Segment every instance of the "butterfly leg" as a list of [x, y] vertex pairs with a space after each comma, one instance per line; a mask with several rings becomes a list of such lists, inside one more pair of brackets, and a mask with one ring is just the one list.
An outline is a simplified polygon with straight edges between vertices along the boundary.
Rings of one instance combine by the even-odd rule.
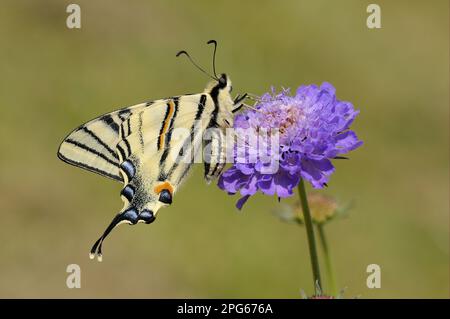
[[218, 177], [221, 173], [223, 169], [226, 164], [226, 140], [223, 131], [219, 129], [211, 130], [208, 137], [210, 141], [204, 142], [204, 152], [205, 156], [204, 169], [204, 177], [208, 185], [213, 179]]
[[243, 106], [243, 101], [248, 98], [248, 94], [246, 93], [242, 95], [242, 96], [238, 94], [234, 100], [234, 109], [233, 107], [232, 113], [235, 113], [240, 110]]

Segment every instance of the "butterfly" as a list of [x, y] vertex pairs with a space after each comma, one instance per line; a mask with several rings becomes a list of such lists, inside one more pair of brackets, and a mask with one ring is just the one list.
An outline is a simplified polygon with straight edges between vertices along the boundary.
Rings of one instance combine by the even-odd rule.
[[[182, 95], [147, 102], [123, 108], [98, 117], [76, 128], [61, 143], [57, 155], [62, 161], [123, 183], [123, 187], [120, 194], [124, 204], [123, 208], [113, 219], [102, 235], [95, 243], [90, 252], [90, 258], [102, 259], [102, 245], [104, 240], [117, 225], [124, 223], [132, 225], [139, 223], [149, 224], [154, 221], [159, 209], [172, 204], [175, 193], [188, 174], [193, 165], [193, 157], [199, 152], [200, 146], [206, 146], [208, 160], [204, 164], [204, 175], [207, 183], [220, 175], [225, 165], [225, 156], [226, 148], [223, 142], [224, 130], [233, 126], [233, 114], [243, 106], [246, 94], [231, 98], [232, 84], [230, 78], [225, 74], [216, 75], [215, 60], [217, 43], [214, 39], [207, 42], [214, 45], [213, 62], [213, 75], [209, 74], [194, 61], [186, 51], [179, 51], [176, 56], [185, 55], [201, 71], [212, 78], [202, 93]], [[203, 135], [196, 132], [205, 132], [209, 129], [216, 129], [206, 142]], [[174, 134], [181, 129], [188, 134]]]

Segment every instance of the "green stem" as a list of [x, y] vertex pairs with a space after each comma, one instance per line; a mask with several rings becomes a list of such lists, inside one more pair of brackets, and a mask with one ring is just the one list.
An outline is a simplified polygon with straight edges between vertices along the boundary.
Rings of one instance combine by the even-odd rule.
[[320, 270], [319, 266], [317, 250], [315, 241], [314, 232], [312, 221], [306, 194], [305, 187], [303, 179], [300, 179], [300, 182], [298, 186], [299, 195], [302, 207], [307, 236], [308, 240], [313, 276], [315, 292], [316, 295], [321, 295], [321, 286]]
[[328, 278], [330, 285], [330, 289], [332, 296], [336, 297], [338, 294], [336, 282], [334, 273], [332, 265], [331, 258], [324, 230], [324, 226], [320, 223], [317, 227], [320, 241], [324, 254], [325, 261], [327, 272]]

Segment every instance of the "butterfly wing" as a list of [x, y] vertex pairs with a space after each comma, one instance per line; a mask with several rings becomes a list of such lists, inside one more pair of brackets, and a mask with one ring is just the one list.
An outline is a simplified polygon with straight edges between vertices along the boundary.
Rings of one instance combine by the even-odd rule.
[[207, 99], [207, 95], [200, 94], [173, 98], [159, 102], [133, 116], [124, 121], [121, 139], [117, 145], [120, 160], [119, 171], [124, 182], [123, 197], [126, 207], [131, 206], [138, 211], [151, 210], [155, 216], [160, 207], [171, 202], [173, 196], [188, 173], [201, 146], [203, 132], [209, 124], [209, 118], [214, 109], [213, 103]]
[[[76, 140], [79, 144], [83, 143], [83, 148], [65, 140], [59, 152], [78, 166], [97, 172], [105, 172], [124, 183], [120, 198], [125, 202], [123, 207], [91, 249], [91, 257], [97, 256], [101, 261], [103, 241], [113, 228], [122, 223], [135, 224], [139, 222], [149, 223], [153, 222], [159, 209], [164, 206], [171, 204], [174, 194], [189, 172], [202, 143], [202, 133], [211, 123], [211, 117], [217, 108], [211, 98], [206, 94], [197, 94], [156, 101], [148, 105], [122, 115], [120, 124], [117, 131], [108, 127], [106, 134], [95, 131], [102, 143], [94, 138], [86, 138], [85, 133], [73, 135], [77, 130], [68, 137], [72, 139], [83, 136], [85, 138]], [[108, 148], [116, 151], [116, 157], [109, 153]], [[92, 121], [79, 129], [84, 127], [93, 128]], [[69, 153], [75, 147], [77, 152]], [[100, 137], [108, 138], [108, 143]], [[106, 162], [105, 157], [111, 160]]]
[[124, 108], [104, 115], [96, 118], [84, 124], [77, 128], [68, 135], [61, 144], [57, 154], [60, 159], [69, 164], [97, 173], [101, 175], [119, 181], [123, 181], [119, 171], [119, 157], [117, 153], [116, 146], [120, 140], [120, 130], [124, 120], [140, 111], [151, 104], [149, 103], [143, 103], [133, 106]]

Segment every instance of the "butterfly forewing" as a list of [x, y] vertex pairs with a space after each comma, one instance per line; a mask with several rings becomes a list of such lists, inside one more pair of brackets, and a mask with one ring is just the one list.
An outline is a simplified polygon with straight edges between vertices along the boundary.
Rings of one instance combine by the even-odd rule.
[[120, 129], [123, 121], [145, 107], [148, 103], [143, 103], [103, 115], [88, 122], [82, 125], [69, 134], [60, 145], [58, 152], [58, 157], [62, 160], [68, 163], [113, 179], [119, 181], [123, 181], [119, 171], [119, 157], [117, 153], [116, 146], [120, 139]]

